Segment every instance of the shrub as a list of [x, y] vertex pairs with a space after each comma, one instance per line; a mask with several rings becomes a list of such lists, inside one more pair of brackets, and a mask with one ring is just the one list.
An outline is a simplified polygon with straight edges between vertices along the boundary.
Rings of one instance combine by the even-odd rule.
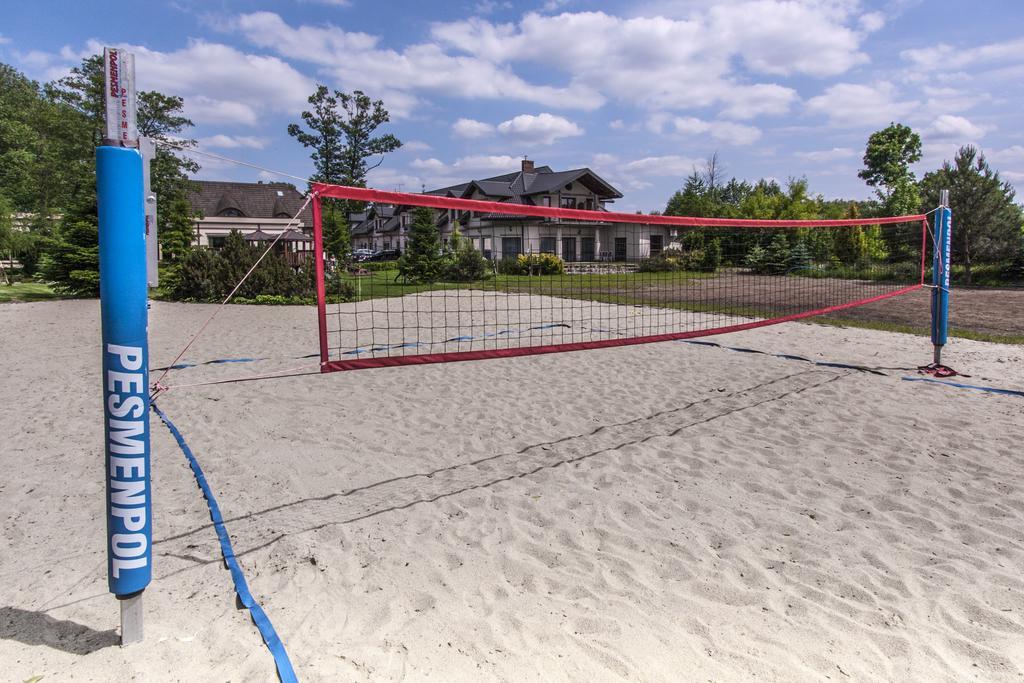
[[787, 271], [793, 271], [806, 270], [811, 268], [813, 261], [812, 255], [810, 250], [805, 242], [801, 240], [791, 249], [787, 261]]
[[664, 256], [665, 252], [654, 257], [642, 259], [639, 263], [637, 268], [638, 272], [674, 272], [680, 270], [679, 262], [677, 259], [667, 258]]
[[720, 265], [722, 260], [722, 248], [720, 239], [716, 237], [706, 244], [703, 249], [699, 261], [696, 261], [694, 270], [705, 272], [716, 272]]
[[[224, 247], [219, 253], [206, 249], [194, 249], [183, 256], [168, 288], [171, 298], [182, 300], [207, 301], [219, 301], [224, 299], [252, 267], [262, 253], [262, 249], [247, 244], [236, 230], [228, 236]], [[308, 297], [315, 291], [315, 275], [312, 267], [296, 271], [275, 254], [268, 254], [259, 264], [237, 291], [236, 297], [255, 302], [262, 296], [278, 296], [287, 298]]]
[[744, 264], [753, 274], [765, 274], [769, 272], [768, 261], [768, 253], [766, 249], [760, 245], [754, 245], [747, 254], [744, 260]]
[[375, 272], [391, 270], [395, 270], [399, 268], [398, 260], [394, 261], [370, 261], [356, 262], [352, 263], [352, 268], [361, 268], [368, 271]]
[[1005, 274], [1010, 281], [1017, 282], [1024, 282], [1024, 237], [1019, 242], [1015, 256], [1006, 269]]
[[171, 298], [180, 300], [211, 301], [225, 296], [229, 290], [226, 286], [225, 269], [222, 261], [217, 253], [207, 249], [193, 249], [181, 259], [171, 281], [166, 284]]
[[564, 261], [556, 255], [547, 253], [541, 254], [520, 254], [514, 259], [504, 259], [498, 263], [498, 273], [513, 275], [554, 275], [564, 273]]
[[464, 242], [450, 258], [446, 266], [445, 279], [454, 282], [469, 282], [483, 279], [489, 272], [489, 262], [468, 242]]

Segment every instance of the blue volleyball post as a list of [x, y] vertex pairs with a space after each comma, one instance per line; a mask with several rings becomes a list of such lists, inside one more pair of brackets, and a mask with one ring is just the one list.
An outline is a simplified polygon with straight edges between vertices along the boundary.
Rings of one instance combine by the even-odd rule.
[[931, 334], [934, 350], [933, 362], [940, 365], [942, 349], [947, 341], [950, 281], [952, 214], [949, 205], [949, 190], [942, 190], [940, 194], [940, 206], [936, 211], [934, 223], [933, 270], [933, 283], [931, 307], [932, 319], [932, 327]]
[[121, 646], [143, 640], [142, 593], [151, 580], [151, 510], [146, 229], [143, 190], [143, 164], [135, 121], [134, 56], [117, 49], [104, 48], [106, 117], [104, 144], [96, 152], [102, 340], [102, 378], [104, 401], [108, 587], [121, 603]]

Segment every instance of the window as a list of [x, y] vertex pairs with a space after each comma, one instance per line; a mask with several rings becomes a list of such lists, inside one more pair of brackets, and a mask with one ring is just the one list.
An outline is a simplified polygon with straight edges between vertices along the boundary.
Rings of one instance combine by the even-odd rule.
[[222, 235], [209, 235], [208, 238], [208, 242], [211, 249], [215, 250], [219, 250], [223, 248], [226, 244], [226, 236]]
[[614, 241], [614, 259], [617, 261], [625, 261], [627, 257], [627, 237], [616, 237]]
[[587, 198], [585, 202], [585, 206], [586, 210], [593, 210], [594, 208], [594, 202], [593, 198]]
[[650, 256], [654, 257], [660, 254], [663, 250], [663, 235], [654, 235], [653, 233], [650, 237]]
[[543, 206], [548, 207], [552, 206], [551, 205], [551, 197], [549, 196], [544, 196], [543, 199]]
[[554, 254], [555, 252], [556, 241], [554, 237], [550, 237], [542, 236], [540, 239], [540, 253]]
[[522, 241], [521, 237], [502, 237], [501, 242], [502, 248], [501, 259], [515, 259], [518, 255], [522, 253]]
[[575, 209], [577, 201], [575, 197], [561, 197], [560, 204], [561, 208]]
[[580, 257], [581, 261], [587, 262], [596, 260], [595, 257], [595, 238], [591, 237], [581, 237], [581, 252]]
[[242, 217], [243, 215], [238, 209], [234, 208], [227, 208], [222, 210], [219, 214], [220, 217]]
[[562, 252], [561, 256], [564, 261], [569, 262], [574, 262], [577, 260], [576, 247], [576, 237], [562, 237]]

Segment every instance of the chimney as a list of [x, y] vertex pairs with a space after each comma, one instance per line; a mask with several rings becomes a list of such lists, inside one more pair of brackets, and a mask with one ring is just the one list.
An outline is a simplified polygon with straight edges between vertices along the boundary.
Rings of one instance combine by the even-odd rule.
[[534, 173], [534, 162], [525, 158], [522, 161], [522, 165], [521, 169], [523, 174], [530, 173]]

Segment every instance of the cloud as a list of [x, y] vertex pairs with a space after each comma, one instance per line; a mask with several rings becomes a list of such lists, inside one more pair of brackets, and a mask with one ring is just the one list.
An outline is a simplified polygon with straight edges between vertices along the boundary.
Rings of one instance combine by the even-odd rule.
[[938, 116], [925, 131], [925, 135], [928, 139], [967, 142], [976, 141], [985, 135], [986, 130], [974, 124], [965, 117], [947, 114]]
[[737, 86], [723, 94], [722, 101], [726, 106], [721, 112], [724, 117], [744, 120], [763, 115], [776, 115], [786, 113], [797, 98], [796, 90], [774, 84], [759, 84], [751, 86]]
[[618, 156], [607, 153], [595, 153], [592, 158], [592, 166], [598, 167], [601, 166], [609, 166], [618, 163]]
[[407, 152], [411, 152], [428, 151], [432, 149], [431, 145], [423, 141], [418, 140], [404, 141], [400, 150]]
[[203, 95], [191, 95], [185, 101], [185, 111], [195, 122], [210, 124], [230, 124], [250, 126], [255, 126], [259, 124], [259, 116], [255, 108], [245, 103], [211, 98]]
[[823, 94], [813, 97], [807, 101], [807, 111], [827, 116], [831, 125], [841, 127], [862, 127], [884, 125], [908, 115], [918, 107], [919, 102], [911, 100], [899, 100], [897, 91], [894, 85], [888, 82], [880, 82], [872, 85], [844, 83], [835, 84], [826, 89]]
[[488, 15], [500, 10], [512, 9], [513, 7], [512, 3], [508, 0], [503, 1], [493, 0], [482, 0], [475, 5], [473, 13], [477, 15]]
[[368, 34], [348, 32], [333, 25], [293, 27], [271, 11], [239, 15], [230, 25], [255, 46], [272, 50], [285, 57], [316, 64], [346, 89], [360, 89], [374, 97], [381, 98], [396, 117], [410, 116], [422, 102], [418, 96], [426, 94], [467, 99], [512, 99], [565, 108], [595, 109], [605, 100], [591, 89], [571, 83], [563, 87], [529, 83], [514, 73], [511, 68], [483, 59], [462, 55], [448, 55], [438, 44], [426, 43], [408, 45], [401, 51], [378, 47], [379, 38]]
[[[183, 97], [186, 114], [198, 124], [231, 124], [255, 126], [269, 113], [298, 114], [314, 86], [313, 82], [284, 61], [276, 57], [245, 53], [227, 45], [192, 39], [186, 46], [176, 50], [164, 52], [142, 46], [116, 43], [108, 43], [134, 53], [139, 90], [154, 90]], [[58, 77], [80, 62], [82, 58], [101, 53], [105, 43], [91, 38], [80, 52], [66, 46], [56, 54], [35, 51], [24, 56], [36, 70], [44, 70], [48, 78]]]
[[521, 114], [495, 125], [489, 123], [467, 118], [460, 118], [451, 126], [455, 135], [462, 138], [475, 139], [500, 135], [509, 140], [522, 143], [548, 145], [562, 138], [582, 135], [584, 131], [576, 124], [566, 118], [548, 113], [542, 113], [537, 115]]
[[758, 128], [747, 125], [721, 121], [707, 121], [692, 117], [681, 117], [673, 119], [672, 124], [677, 132], [687, 135], [694, 135], [709, 134], [712, 138], [737, 145], [744, 145], [751, 144], [761, 138], [761, 132]]
[[[746, 119], [761, 115], [785, 113], [797, 98], [795, 90], [772, 82], [757, 82], [761, 76], [834, 76], [868, 61], [860, 46], [864, 26], [877, 24], [877, 18], [862, 18], [855, 10], [855, 3], [817, 0], [750, 0], [699, 9], [683, 20], [663, 16], [621, 17], [599, 12], [526, 13], [517, 23], [497, 23], [475, 16], [464, 20], [431, 24], [429, 40], [395, 50], [382, 47], [379, 36], [346, 30], [329, 24], [291, 25], [271, 11], [238, 15], [229, 26], [252, 44], [285, 57], [309, 62], [347, 89], [357, 88], [383, 99], [395, 116], [412, 116], [430, 95], [475, 100], [511, 99], [542, 105], [550, 109], [597, 109], [610, 99], [655, 110], [680, 110], [719, 105], [725, 118]], [[520, 73], [539, 73], [538, 68], [546, 74], [545, 83], [529, 80]], [[742, 78], [737, 69], [738, 63], [746, 67]]]
[[992, 43], [970, 48], [957, 47], [943, 43], [929, 48], [908, 49], [901, 52], [901, 57], [920, 70], [927, 71], [943, 70], [948, 71], [977, 65], [1014, 63], [1019, 64], [1024, 62], [1024, 37], [1012, 40]]
[[658, 176], [677, 176], [689, 174], [701, 161], [677, 155], [666, 155], [646, 157], [629, 162], [621, 166], [621, 170], [627, 174], [647, 177]]
[[0, 45], [7, 44], [11, 42], [10, 38], [5, 36], [2, 34], [0, 34]]
[[886, 24], [885, 16], [880, 12], [872, 12], [860, 16], [858, 22], [861, 28], [866, 32], [874, 32], [879, 30]]
[[473, 139], [487, 136], [493, 134], [495, 130], [494, 126], [488, 123], [466, 118], [460, 118], [454, 123], [452, 127], [454, 134], [460, 137]]
[[822, 162], [831, 162], [856, 156], [856, 151], [850, 148], [842, 147], [835, 147], [829, 150], [823, 150], [800, 152], [794, 154], [798, 158], [817, 163]]
[[222, 134], [218, 134], [212, 136], [201, 138], [199, 142], [201, 148], [222, 148], [227, 149], [238, 148], [261, 149], [265, 148], [269, 141], [268, 139], [249, 136], [233, 136]]
[[565, 118], [547, 113], [536, 115], [522, 114], [501, 123], [496, 127], [498, 131], [511, 139], [529, 143], [550, 144], [562, 138], [582, 135], [584, 131], [579, 126]]
[[447, 169], [446, 164], [435, 158], [422, 159], [418, 158], [410, 163], [410, 167], [423, 170], [439, 172]]
[[616, 119], [609, 122], [609, 128], [613, 130], [622, 130], [625, 126], [624, 122], [620, 119]]
[[729, 3], [711, 8], [709, 27], [714, 37], [732, 48], [750, 69], [760, 73], [780, 75], [803, 74], [822, 77], [838, 75], [868, 61], [868, 56], [859, 50], [860, 33], [842, 24], [849, 18], [848, 13], [820, 2], [782, 2], [759, 0], [752, 2]]
[[517, 157], [506, 155], [473, 155], [459, 158], [451, 167], [462, 172], [510, 172], [521, 168], [521, 160]]
[[1013, 145], [1009, 147], [990, 151], [986, 156], [991, 161], [996, 161], [1004, 163], [1015, 163], [1024, 164], [1024, 146], [1020, 145]]

